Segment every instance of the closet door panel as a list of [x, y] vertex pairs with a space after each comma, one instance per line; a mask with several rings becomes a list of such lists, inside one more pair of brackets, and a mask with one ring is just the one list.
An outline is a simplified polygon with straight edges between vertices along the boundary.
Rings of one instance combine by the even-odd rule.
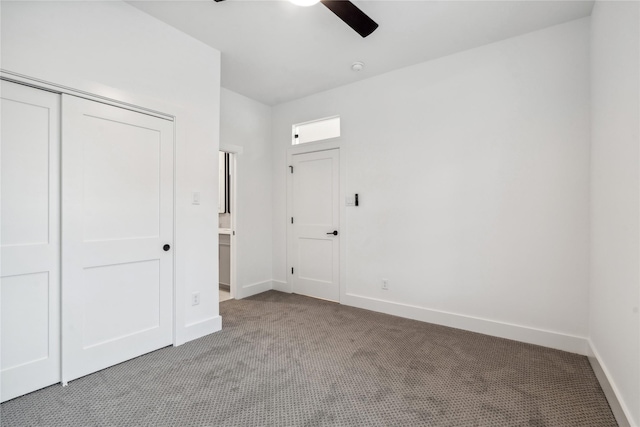
[[85, 124], [95, 135], [83, 141], [83, 200], [84, 236], [85, 241], [98, 241], [126, 239], [157, 238], [160, 233], [160, 211], [161, 136], [158, 131], [86, 115]]
[[[2, 186], [2, 224], [1, 233], [3, 246], [15, 245], [46, 244], [49, 239], [49, 138], [50, 130], [49, 119], [51, 111], [48, 105], [34, 104], [4, 97], [12, 96], [4, 91], [5, 85], [14, 85], [10, 83], [3, 83], [2, 120], [3, 135], [2, 152], [3, 161], [2, 166], [3, 175]], [[18, 91], [31, 94], [37, 90], [22, 86]], [[46, 92], [42, 94], [37, 93], [36, 97], [50, 98]]]
[[62, 179], [63, 201], [62, 207], [63, 327], [63, 381], [68, 381], [168, 345], [172, 344], [173, 277], [173, 122], [124, 109], [63, 94], [63, 162]]
[[2, 264], [0, 281], [1, 315], [1, 376], [0, 399], [5, 401], [60, 381], [60, 204], [59, 170], [60, 128], [60, 95], [4, 81], [1, 84], [2, 99], [1, 148], [1, 230], [0, 239]]

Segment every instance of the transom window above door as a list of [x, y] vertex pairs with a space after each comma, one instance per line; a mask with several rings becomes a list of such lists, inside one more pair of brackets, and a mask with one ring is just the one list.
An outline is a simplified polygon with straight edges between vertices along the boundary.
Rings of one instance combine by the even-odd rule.
[[324, 140], [340, 137], [340, 117], [337, 116], [330, 117], [292, 125], [292, 145], [300, 144]]

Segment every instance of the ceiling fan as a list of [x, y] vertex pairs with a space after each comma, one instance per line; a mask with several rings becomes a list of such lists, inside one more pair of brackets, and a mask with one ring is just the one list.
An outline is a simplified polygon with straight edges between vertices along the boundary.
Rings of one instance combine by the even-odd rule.
[[[302, 6], [310, 6], [320, 2], [330, 10], [354, 30], [364, 38], [371, 34], [379, 25], [374, 21], [354, 4], [350, 1], [344, 0], [289, 0], [293, 3]], [[217, 3], [225, 0], [215, 0]]]

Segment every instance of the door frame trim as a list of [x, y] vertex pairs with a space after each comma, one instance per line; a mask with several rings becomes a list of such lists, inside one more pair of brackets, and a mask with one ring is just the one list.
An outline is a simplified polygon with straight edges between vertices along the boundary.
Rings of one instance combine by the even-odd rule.
[[[230, 273], [230, 297], [233, 299], [243, 298], [245, 296], [240, 294], [237, 279], [237, 242], [236, 238], [237, 222], [237, 211], [238, 177], [238, 155], [243, 152], [242, 147], [231, 145], [220, 145], [219, 151], [231, 154], [229, 163], [230, 167], [231, 190], [230, 199], [230, 218], [231, 232], [229, 242], [230, 261], [229, 265]], [[220, 234], [218, 234], [218, 250], [220, 245], [219, 240]], [[220, 265], [218, 265], [218, 274], [219, 276]], [[218, 300], [218, 305], [221, 303]]]
[[346, 186], [347, 182], [346, 175], [347, 168], [346, 159], [346, 146], [342, 137], [336, 137], [328, 140], [303, 144], [294, 145], [287, 148], [286, 157], [287, 161], [286, 166], [286, 220], [286, 286], [285, 291], [289, 293], [293, 293], [293, 283], [290, 271], [292, 265], [293, 249], [293, 235], [291, 225], [288, 219], [293, 215], [293, 184], [289, 167], [293, 162], [294, 155], [333, 150], [337, 149], [339, 153], [339, 202], [340, 240], [339, 246], [340, 250], [339, 259], [339, 298], [338, 303], [342, 303], [346, 300], [347, 288], [346, 272], [347, 262], [346, 244], [348, 236], [348, 232], [345, 199], [346, 201]]

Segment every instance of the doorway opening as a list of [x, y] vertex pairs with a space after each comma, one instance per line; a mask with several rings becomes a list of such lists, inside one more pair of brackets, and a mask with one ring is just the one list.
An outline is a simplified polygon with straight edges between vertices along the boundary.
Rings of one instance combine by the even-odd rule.
[[218, 218], [219, 240], [219, 301], [221, 302], [236, 298], [235, 249], [235, 226], [236, 222], [235, 183], [235, 154], [230, 152], [219, 151], [219, 205]]

